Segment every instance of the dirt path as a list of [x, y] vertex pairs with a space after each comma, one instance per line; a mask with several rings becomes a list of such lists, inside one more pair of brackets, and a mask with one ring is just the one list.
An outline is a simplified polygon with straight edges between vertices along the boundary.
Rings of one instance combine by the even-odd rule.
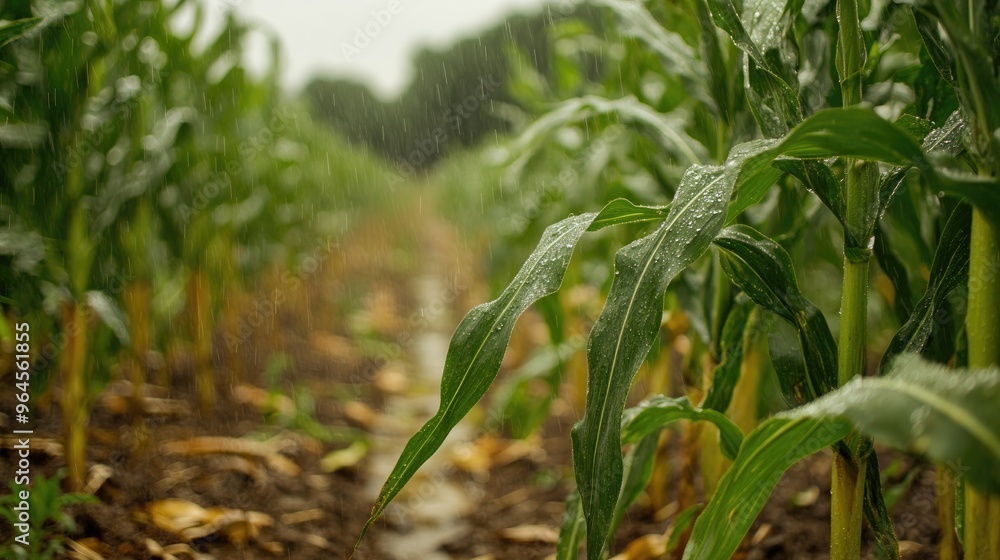
[[[399, 366], [406, 369], [411, 387], [406, 393], [387, 398], [382, 413], [385, 423], [372, 435], [373, 448], [368, 460], [369, 467], [365, 492], [374, 502], [382, 483], [386, 480], [409, 438], [421, 424], [435, 413], [440, 403], [439, 388], [450, 338], [457, 320], [452, 310], [459, 289], [449, 272], [446, 230], [428, 219], [420, 226], [421, 248], [423, 252], [419, 274], [413, 278], [411, 288], [416, 304], [405, 323], [404, 344], [405, 362]], [[440, 551], [443, 544], [454, 542], [469, 530], [467, 519], [483, 490], [472, 481], [456, 481], [454, 467], [449, 459], [457, 446], [475, 437], [475, 429], [464, 420], [451, 433], [442, 447], [423, 467], [389, 507], [386, 513], [387, 529], [379, 534], [380, 546], [391, 560], [447, 560], [452, 557]]]

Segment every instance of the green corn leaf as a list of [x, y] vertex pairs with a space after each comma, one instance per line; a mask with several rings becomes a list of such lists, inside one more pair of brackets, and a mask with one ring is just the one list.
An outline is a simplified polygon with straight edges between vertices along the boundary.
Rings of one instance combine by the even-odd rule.
[[619, 29], [621, 33], [640, 39], [659, 56], [663, 63], [665, 72], [680, 77], [691, 95], [700, 101], [712, 103], [705, 80], [707, 73], [702, 62], [696, 57], [693, 50], [680, 35], [663, 27], [641, 2], [634, 0], [598, 0], [595, 4], [610, 8], [621, 22]]
[[509, 285], [497, 299], [472, 309], [457, 327], [447, 352], [441, 388], [441, 405], [436, 414], [410, 439], [380, 492], [369, 518], [359, 537], [359, 542], [368, 528], [424, 462], [438, 449], [450, 431], [481, 398], [495, 378], [516, 320], [534, 301], [557, 290], [561, 282], [576, 243], [597, 216], [592, 213], [566, 219], [546, 229], [538, 246]]
[[[920, 147], [909, 134], [883, 119], [871, 110], [858, 108], [820, 110], [802, 122], [778, 142], [746, 163], [745, 168], [752, 170], [755, 175], [763, 175], [765, 169], [772, 169], [776, 158], [783, 156], [805, 159], [819, 159], [833, 157], [847, 157], [878, 161], [900, 165], [914, 165], [933, 174], [929, 163]], [[741, 183], [729, 212], [728, 223], [734, 222], [736, 217], [747, 208], [761, 200], [777, 178], [769, 183], [765, 181], [748, 181]], [[865, 130], [865, 135], [858, 135], [857, 130]], [[832, 202], [831, 206], [836, 208], [839, 203]]]
[[[964, 151], [963, 137], [967, 129], [965, 120], [960, 110], [956, 110], [949, 117], [943, 126], [928, 133], [924, 138], [921, 148], [928, 155], [940, 154], [955, 157]], [[879, 208], [878, 217], [882, 216], [895, 195], [912, 166], [894, 167], [884, 174], [880, 182]]]
[[870, 528], [875, 535], [879, 548], [888, 560], [899, 560], [899, 547], [894, 527], [883, 493], [878, 456], [872, 451], [867, 454], [867, 473], [865, 483], [864, 512]]
[[956, 85], [954, 74], [954, 61], [941, 38], [936, 22], [925, 14], [919, 11], [912, 11], [920, 36], [934, 66], [940, 75], [952, 85]]
[[898, 117], [893, 121], [894, 125], [910, 134], [915, 139], [922, 142], [931, 132], [935, 131], [936, 127], [932, 121], [909, 114], [904, 113]]
[[765, 421], [747, 436], [734, 463], [721, 479], [713, 497], [695, 523], [691, 538], [683, 556], [684, 560], [714, 560], [732, 557], [750, 526], [765, 503], [784, 472], [798, 461], [829, 446], [851, 433], [849, 422], [825, 422], [810, 419], [779, 416]]
[[615, 259], [615, 276], [604, 310], [591, 331], [588, 349], [588, 390], [584, 417], [573, 429], [574, 469], [588, 527], [588, 556], [592, 559], [599, 558], [603, 553], [622, 482], [621, 417], [632, 379], [651, 348], [661, 323], [664, 294], [670, 281], [704, 252], [723, 224], [727, 205], [745, 162], [768, 145], [759, 142], [735, 147], [726, 166], [692, 166], [685, 174], [675, 195], [666, 221], [653, 233], [619, 250]]
[[687, 397], [671, 398], [660, 395], [649, 398], [635, 407], [625, 411], [622, 423], [622, 443], [638, 442], [652, 433], [657, 433], [668, 424], [682, 419], [692, 421], [708, 421], [719, 427], [721, 448], [726, 458], [735, 459], [743, 439], [743, 435], [740, 429], [720, 411], [707, 408], [699, 408], [692, 405]]
[[680, 539], [687, 531], [696, 518], [698, 513], [702, 507], [700, 503], [688, 507], [677, 514], [673, 523], [666, 545], [666, 551], [669, 555], [676, 548], [680, 541]]
[[[441, 387], [441, 404], [438, 411], [411, 437], [381, 490], [369, 518], [358, 537], [358, 544], [367, 530], [419, 468], [440, 446], [448, 434], [482, 397], [495, 379], [517, 318], [535, 301], [556, 291], [561, 283], [573, 251], [579, 239], [595, 221], [628, 223], [620, 214], [621, 203], [613, 203], [607, 206], [608, 213], [590, 213], [568, 218], [547, 228], [535, 250], [512, 281], [496, 300], [472, 308], [455, 330], [447, 352]], [[647, 215], [641, 214], [636, 219], [643, 222]]]
[[795, 326], [803, 353], [805, 368], [804, 377], [787, 377], [796, 370], [779, 371], [779, 377], [785, 377], [789, 380], [782, 383], [783, 387], [790, 387], [795, 398], [800, 404], [814, 399], [836, 386], [836, 346], [822, 313], [802, 295], [798, 288], [791, 259], [781, 246], [749, 226], [737, 225], [724, 229], [714, 242], [722, 250], [724, 271], [754, 302]]
[[738, 304], [731, 310], [726, 319], [720, 340], [721, 352], [721, 360], [713, 370], [710, 387], [702, 405], [703, 408], [715, 410], [724, 413], [729, 407], [735, 387], [740, 377], [740, 370], [743, 359], [746, 330], [754, 307], [752, 302], [746, 301]]
[[685, 130], [688, 120], [683, 111], [677, 110], [668, 115], [662, 114], [633, 96], [611, 99], [593, 95], [588, 95], [567, 100], [538, 119], [524, 130], [505, 150], [512, 161], [511, 166], [514, 173], [524, 167], [531, 158], [535, 156], [553, 134], [567, 125], [584, 121], [602, 115], [615, 115], [625, 124], [638, 126], [652, 135], [664, 149], [685, 166], [705, 161], [708, 157], [704, 146], [689, 136]]
[[973, 371], [950, 370], [912, 355], [898, 357], [887, 376], [875, 378], [856, 378], [841, 388], [807, 405], [778, 415], [764, 422], [746, 437], [737, 458], [722, 479], [713, 498], [697, 521], [684, 556], [684, 560], [729, 558], [736, 549], [783, 473], [794, 463], [838, 441], [855, 429], [895, 448], [924, 455], [935, 462], [949, 465], [965, 474], [967, 482], [992, 493], [1000, 492], [1000, 369], [992, 368]]
[[608, 203], [598, 216], [589, 227], [587, 231], [597, 231], [606, 227], [627, 223], [636, 223], [662, 221], [667, 215], [668, 207], [639, 206], [626, 199], [617, 199]]
[[935, 184], [942, 192], [965, 198], [984, 214], [996, 227], [1000, 227], [1000, 186], [995, 179], [948, 170], [941, 170], [938, 175]]
[[[783, 320], [779, 321], [771, 320], [770, 325], [770, 330], [768, 334], [768, 353], [773, 367], [776, 373], [782, 395], [790, 406], [794, 406], [800, 402], [801, 388], [807, 375], [807, 371], [798, 332], [791, 324]], [[774, 317], [774, 313], [768, 313], [768, 317]]]
[[961, 204], [952, 213], [947, 222], [936, 250], [926, 291], [907, 321], [893, 337], [880, 363], [880, 371], [885, 372], [898, 354], [921, 352], [933, 332], [935, 316], [945, 303], [948, 295], [956, 288], [965, 284], [967, 280], [970, 257], [971, 223], [972, 212], [969, 204]]
[[846, 200], [843, 186], [826, 164], [817, 160], [777, 159], [773, 165], [777, 168], [799, 180], [808, 190], [816, 195], [828, 209], [830, 209], [841, 224], [845, 224], [846, 208]]
[[556, 547], [556, 560], [577, 560], [579, 553], [579, 548], [582, 543], [586, 533], [586, 526], [582, 509], [579, 492], [575, 490], [567, 496], [564, 516], [560, 527], [560, 531]]
[[704, 61], [708, 71], [708, 81], [711, 92], [711, 99], [710, 106], [715, 105], [718, 116], [728, 121], [732, 120], [732, 87], [730, 75], [732, 73], [726, 64], [716, 28], [712, 21], [712, 16], [705, 0], [697, 0], [696, 6], [701, 34], [701, 56]]
[[749, 15], [741, 19], [732, 0], [708, 0], [709, 7], [716, 24], [728, 34], [736, 45], [745, 53], [744, 70], [749, 106], [766, 137], [782, 136], [802, 119], [801, 109], [796, 92], [784, 77], [786, 73], [783, 62], [778, 54], [781, 35], [779, 31], [785, 4], [771, 0], [756, 0], [744, 3], [744, 13]]
[[737, 47], [761, 64], [765, 64], [763, 53], [753, 40], [744, 25], [735, 6], [731, 0], [707, 0], [715, 24], [728, 34]]
[[643, 437], [629, 450], [624, 459], [624, 469], [625, 475], [609, 534], [615, 534], [628, 508], [632, 505], [649, 483], [651, 479], [659, 441], [660, 430], [654, 430]]
[[[925, 174], [933, 186], [942, 192], [966, 198], [985, 213], [991, 221], [1000, 225], [1000, 187], [996, 179], [986, 178], [952, 170], [934, 168], [926, 153], [954, 153], [962, 148], [959, 139], [964, 128], [959, 119], [954, 114], [942, 128], [929, 134], [922, 148], [911, 135], [866, 108], [845, 108], [819, 111], [801, 123], [779, 142], [748, 160], [740, 174], [756, 180], [740, 180], [735, 199], [729, 209], [728, 223], [733, 223], [736, 217], [750, 206], [759, 202], [776, 180], [768, 182], [767, 169], [775, 170], [774, 159], [784, 156], [806, 159], [818, 159], [830, 157], [843, 157], [879, 161], [906, 168], [916, 168]], [[876, 217], [885, 211], [886, 204], [902, 181], [906, 169], [898, 169], [880, 184]], [[857, 130], [866, 130], [864, 135], [857, 134]]]
[[894, 252], [884, 229], [880, 226], [876, 226], [874, 238], [873, 253], [878, 263], [894, 287], [894, 303], [897, 316], [901, 323], [905, 323], [910, 316], [913, 310], [912, 298], [907, 271], [905, 267]]
[[[962, 9], [950, 0], [920, 0], [916, 2], [918, 10], [943, 28], [956, 63], [959, 88], [967, 99], [967, 108], [977, 122], [975, 127], [979, 133], [986, 135], [1000, 127], [1000, 107], [995, 101], [1000, 95], [1000, 81], [995, 74], [995, 69], [988, 61], [992, 60], [991, 51], [995, 49], [992, 38], [983, 39], [990, 36], [986, 29], [988, 17], [985, 11], [986, 2], [971, 2]], [[973, 144], [978, 144], [980, 148], [996, 143], [996, 139], [972, 138]]]
[[31, 18], [26, 18], [8, 22], [7, 24], [0, 27], [0, 48], [16, 40], [39, 24], [43, 18], [35, 17]]
[[[846, 157], [873, 160], [902, 165], [909, 164], [926, 165], [926, 159], [917, 142], [908, 134], [869, 109], [857, 108], [844, 108], [819, 111], [804, 121], [787, 135], [776, 148], [780, 155], [802, 158]], [[864, 130], [866, 134], [858, 134], [858, 130]]]

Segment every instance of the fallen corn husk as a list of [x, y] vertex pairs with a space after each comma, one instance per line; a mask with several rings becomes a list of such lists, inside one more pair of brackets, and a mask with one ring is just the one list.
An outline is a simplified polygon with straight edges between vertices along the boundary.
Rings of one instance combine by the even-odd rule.
[[151, 524], [163, 530], [174, 534], [187, 541], [205, 537], [219, 532], [233, 542], [242, 543], [257, 537], [261, 528], [271, 526], [274, 522], [272, 516], [259, 512], [231, 509], [218, 507], [214, 508], [204, 508], [189, 501], [178, 499], [165, 499], [148, 504], [136, 514], [140, 520]]

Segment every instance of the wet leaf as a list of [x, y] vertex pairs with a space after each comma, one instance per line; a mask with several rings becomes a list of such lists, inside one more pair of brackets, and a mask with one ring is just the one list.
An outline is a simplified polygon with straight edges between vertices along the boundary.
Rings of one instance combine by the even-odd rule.
[[884, 229], [876, 225], [873, 252], [880, 267], [889, 279], [894, 289], [894, 305], [897, 317], [904, 324], [913, 311], [912, 297], [906, 268], [894, 252]]
[[727, 458], [735, 459], [743, 439], [742, 431], [721, 412], [713, 409], [693, 407], [687, 397], [671, 398], [659, 395], [646, 400], [638, 406], [625, 411], [622, 423], [622, 439], [624, 443], [638, 442], [649, 434], [656, 433], [669, 424], [682, 419], [692, 421], [708, 421], [719, 427], [721, 448]]
[[715, 241], [723, 255], [723, 267], [730, 279], [746, 293], [754, 302], [779, 316], [795, 327], [804, 357], [805, 372], [794, 369], [777, 369], [783, 389], [791, 389], [791, 395], [800, 404], [813, 400], [837, 385], [837, 348], [824, 316], [799, 290], [790, 257], [780, 245], [749, 226], [737, 225], [723, 230]]
[[641, 40], [661, 58], [666, 73], [678, 76], [682, 79], [690, 94], [701, 101], [711, 103], [711, 98], [708, 93], [705, 81], [706, 71], [702, 62], [698, 59], [693, 50], [680, 35], [661, 26], [641, 2], [634, 0], [598, 0], [596, 4], [610, 8], [621, 21], [619, 28], [623, 34], [632, 36]]
[[1000, 392], [1000, 370], [993, 368], [969, 371], [953, 370], [924, 361], [913, 355], [902, 355], [886, 376], [875, 378], [858, 377], [839, 389], [809, 404], [778, 415], [764, 422], [746, 437], [737, 458], [722, 479], [712, 500], [697, 521], [684, 556], [685, 560], [727, 558], [735, 551], [783, 473], [794, 463], [840, 440], [855, 430], [897, 449], [924, 455], [937, 463], [955, 466], [965, 474], [967, 481], [988, 492], [1000, 494]]
[[920, 36], [934, 66], [942, 78], [954, 85], [956, 81], [954, 75], [954, 61], [952, 56], [942, 40], [937, 24], [927, 15], [919, 11], [912, 11]]
[[638, 440], [627, 453], [624, 460], [624, 471], [625, 475], [612, 524], [610, 534], [615, 534], [628, 508], [632, 505], [649, 483], [651, 479], [659, 441], [660, 430], [654, 430]]
[[574, 468], [588, 527], [588, 557], [599, 558], [603, 553], [621, 486], [623, 472], [620, 434], [622, 413], [632, 379], [651, 348], [662, 319], [663, 298], [668, 284], [675, 276], [703, 253], [722, 225], [727, 205], [745, 161], [767, 146], [763, 142], [735, 148], [726, 167], [693, 166], [685, 174], [674, 198], [666, 221], [653, 233], [619, 250], [615, 259], [615, 276], [604, 310], [591, 331], [588, 348], [588, 390], [584, 417], [573, 429]]
[[666, 150], [684, 166], [700, 163], [708, 158], [703, 145], [688, 135], [685, 129], [688, 119], [681, 110], [665, 115], [631, 95], [616, 99], [610, 99], [598, 96], [588, 95], [567, 100], [548, 113], [534, 121], [506, 150], [516, 158], [510, 166], [516, 172], [542, 148], [553, 133], [569, 124], [585, 121], [599, 115], [616, 115], [624, 125], [637, 126], [651, 134], [659, 143]]
[[845, 224], [846, 208], [846, 200], [843, 186], [826, 164], [820, 161], [810, 160], [778, 159], [772, 165], [798, 179], [808, 190], [816, 195], [841, 223]]
[[935, 317], [946, 301], [947, 296], [956, 288], [965, 284], [968, 278], [969, 270], [972, 210], [968, 204], [959, 205], [949, 218], [943, 231], [935, 254], [926, 291], [916, 305], [909, 318], [894, 336], [883, 356], [880, 365], [880, 371], [887, 371], [896, 356], [903, 353], [921, 352], [933, 332]]
[[723, 29], [746, 55], [744, 69], [749, 106], [766, 137], [782, 137], [803, 118], [797, 94], [783, 76], [786, 72], [780, 55], [776, 56], [780, 35], [778, 30], [784, 7], [781, 3], [770, 0], [749, 2], [744, 5], [744, 12], [748, 17], [740, 17], [732, 0], [709, 0], [708, 4], [716, 25]]
[[[777, 157], [784, 156], [805, 159], [820, 159], [832, 157], [844, 157], [878, 161], [900, 165], [913, 165], [933, 175], [931, 167], [920, 147], [909, 134], [883, 119], [871, 110], [859, 108], [823, 109], [804, 120], [772, 147], [746, 163], [746, 169], [759, 174], [770, 168]], [[777, 179], [770, 181], [754, 181], [742, 182], [733, 204], [730, 208], [727, 222], [732, 223], [738, 215], [750, 206], [759, 202]], [[859, 129], [866, 130], [866, 135], [857, 135]]]
[[[419, 468], [440, 447], [447, 435], [483, 396], [496, 377], [516, 320], [535, 301], [556, 291], [559, 287], [576, 244], [585, 231], [598, 219], [608, 223], [629, 223], [621, 215], [622, 204], [612, 202], [607, 213], [590, 213], [568, 218], [547, 228], [535, 250], [512, 281], [497, 299], [473, 308], [457, 327], [448, 348], [441, 385], [441, 404], [437, 412], [411, 437], [381, 490], [368, 520], [359, 536], [358, 544], [366, 531]], [[649, 216], [641, 212], [635, 219], [642, 222]]]
[[[924, 138], [921, 148], [926, 154], [931, 155], [939, 154], [954, 157], [962, 153], [965, 149], [963, 138], [967, 128], [964, 118], [960, 110], [956, 110], [949, 117], [943, 126], [929, 132]], [[882, 216], [903, 182], [912, 166], [897, 166], [886, 172], [880, 180], [879, 195], [880, 206], [878, 216]]]
[[606, 227], [620, 224], [662, 221], [666, 218], [669, 207], [638, 206], [626, 199], [617, 199], [608, 203], [597, 218], [589, 225], [588, 231], [597, 231]]
[[870, 528], [875, 535], [879, 548], [888, 560], [899, 560], [899, 547], [893, 522], [889, 514], [888, 507], [884, 498], [878, 458], [876, 452], [870, 451], [866, 459], [868, 463], [866, 472], [864, 504], [864, 513]]
[[736, 386], [739, 380], [744, 352], [744, 339], [753, 309], [753, 302], [744, 301], [733, 308], [727, 316], [720, 339], [721, 354], [721, 360], [714, 368], [708, 393], [701, 407], [711, 409], [724, 413], [729, 407]]
[[578, 560], [579, 548], [583, 541], [586, 532], [586, 528], [579, 493], [574, 489], [566, 499], [566, 508], [561, 525], [556, 548], [556, 560]]
[[697, 514], [702, 510], [702, 504], [695, 504], [678, 513], [675, 518], [666, 544], [666, 552], [670, 553], [675, 549], [680, 542], [680, 538], [687, 532], [689, 528], [697, 518]]

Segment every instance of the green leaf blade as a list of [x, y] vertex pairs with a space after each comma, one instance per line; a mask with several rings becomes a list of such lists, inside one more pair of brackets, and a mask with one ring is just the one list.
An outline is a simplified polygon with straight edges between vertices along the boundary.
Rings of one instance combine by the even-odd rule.
[[535, 301], [556, 291], [560, 285], [576, 243], [598, 214], [590, 213], [568, 218], [547, 228], [535, 251], [528, 259], [510, 284], [497, 299], [472, 309], [460, 323], [449, 345], [441, 386], [441, 405], [436, 414], [410, 439], [380, 492], [370, 516], [359, 537], [359, 542], [366, 531], [419, 468], [440, 446], [448, 434], [482, 397], [496, 376], [517, 318]]
[[622, 482], [623, 471], [620, 434], [622, 413], [632, 379], [651, 347], [661, 321], [664, 294], [671, 279], [704, 252], [723, 224], [726, 210], [740, 165], [722, 167], [694, 166], [687, 171], [675, 196], [667, 219], [655, 232], [619, 250], [615, 259], [615, 277], [604, 310], [592, 329], [588, 346], [588, 390], [584, 417], [573, 429], [574, 469], [588, 527], [588, 557], [595, 560], [603, 553]]
[[657, 432], [667, 425], [677, 420], [706, 421], [713, 423], [719, 428], [721, 445], [724, 455], [730, 459], [735, 459], [743, 440], [742, 431], [727, 417], [719, 411], [708, 408], [699, 408], [692, 405], [687, 397], [669, 398], [661, 395], [657, 395], [646, 400], [638, 406], [625, 411], [622, 424], [622, 443], [631, 443], [639, 441], [653, 432]]
[[0, 47], [3, 47], [12, 42], [18, 39], [38, 25], [43, 19], [39, 17], [30, 17], [9, 22], [0, 29]]
[[948, 295], [956, 288], [967, 282], [969, 270], [972, 212], [969, 204], [961, 204], [952, 214], [947, 222], [933, 260], [930, 277], [927, 288], [908, 319], [893, 337], [880, 363], [880, 371], [887, 371], [895, 357], [903, 353], [921, 352], [932, 334], [936, 314], [942, 307]]
[[798, 287], [790, 257], [780, 245], [749, 226], [737, 225], [725, 229], [714, 242], [723, 253], [723, 268], [732, 281], [744, 291], [754, 302], [779, 316], [796, 328], [803, 354], [805, 367], [804, 376], [794, 367], [779, 372], [783, 387], [790, 389], [795, 400], [801, 404], [813, 400], [836, 386], [837, 359], [836, 346], [825, 319], [820, 311], [802, 295]]
[[[723, 413], [729, 408], [735, 389], [740, 377], [744, 353], [745, 336], [753, 337], [760, 336], [759, 325], [751, 320], [754, 304], [748, 300], [736, 305], [730, 312], [726, 319], [721, 336], [721, 360], [713, 369], [710, 388], [701, 406], [706, 409], [712, 409]], [[749, 326], [750, 332], [746, 332]]]
[[734, 463], [722, 478], [712, 499], [695, 523], [691, 538], [683, 556], [684, 560], [715, 560], [732, 556], [785, 471], [798, 461], [838, 441], [850, 433], [850, 424], [846, 422], [823, 423], [798, 418], [776, 417], [766, 421], [747, 436]]
[[448, 348], [441, 385], [441, 407], [410, 439], [380, 492], [370, 516], [357, 540], [359, 544], [367, 530], [420, 467], [440, 446], [447, 435], [483, 396], [495, 379], [517, 318], [533, 303], [555, 292], [560, 286], [571, 256], [581, 236], [599, 220], [604, 220], [597, 229], [613, 225], [645, 222], [662, 213], [660, 209], [637, 206], [620, 198], [610, 203], [599, 213], [590, 213], [569, 217], [547, 228], [534, 251], [508, 286], [497, 299], [471, 309], [457, 328]]
[[626, 199], [615, 199], [607, 204], [589, 226], [588, 231], [597, 231], [615, 225], [630, 223], [654, 222], [664, 220], [667, 214], [668, 208], [664, 207], [643, 206], [637, 205]]
[[854, 430], [895, 448], [923, 455], [937, 463], [948, 465], [963, 473], [967, 482], [993, 494], [1000, 494], [1000, 369], [994, 367], [972, 371], [956, 371], [925, 361], [914, 355], [904, 355], [897, 359], [887, 376], [875, 378], [856, 378], [841, 388], [809, 404], [778, 415], [764, 422], [747, 436], [733, 465], [723, 477], [713, 498], [697, 521], [684, 556], [684, 560], [728, 558], [737, 548], [784, 471], [798, 460], [837, 442]]
[[560, 531], [556, 547], [556, 560], [577, 560], [580, 546], [585, 538], [586, 528], [580, 498], [578, 491], [574, 490], [567, 496], [565, 513], [560, 527]]

